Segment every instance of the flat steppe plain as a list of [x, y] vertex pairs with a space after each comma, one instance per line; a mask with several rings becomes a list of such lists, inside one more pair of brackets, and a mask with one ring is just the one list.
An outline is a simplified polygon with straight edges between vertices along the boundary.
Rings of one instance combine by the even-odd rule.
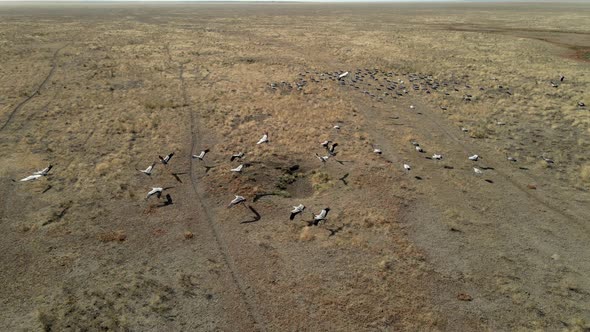
[[[184, 4], [4, 4], [0, 5], [0, 194], [0, 329], [4, 331], [419, 331], [590, 330], [590, 110], [577, 104], [590, 102], [590, 4], [330, 4]], [[336, 155], [323, 164], [314, 154], [327, 154], [319, 144], [326, 139], [339, 143]], [[167, 167], [158, 162], [151, 177], [138, 172], [171, 151], [176, 153]], [[174, 204], [145, 195], [155, 186], [167, 187]], [[52, 163], [50, 175], [29, 183], [18, 180]], [[307, 222], [324, 207], [332, 208], [325, 223], [308, 226]], [[306, 211], [290, 222], [289, 211], [301, 202]], [[226, 208], [235, 194], [245, 196], [247, 204]], [[255, 145], [264, 132], [269, 132], [270, 144]], [[242, 163], [249, 164], [240, 175], [228, 171]], [[242, 161], [230, 161], [231, 154], [245, 151]], [[190, 157], [209, 148], [203, 161]], [[411, 142], [417, 141], [426, 153], [417, 152]], [[466, 159], [475, 153], [481, 157], [477, 162]], [[425, 158], [442, 153], [442, 161]], [[347, 70], [350, 74], [341, 80], [335, 78]]]

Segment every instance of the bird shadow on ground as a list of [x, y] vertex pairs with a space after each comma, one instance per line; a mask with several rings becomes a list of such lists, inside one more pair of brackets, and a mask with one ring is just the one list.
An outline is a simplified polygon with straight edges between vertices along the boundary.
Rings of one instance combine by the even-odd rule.
[[252, 223], [260, 220], [261, 218], [261, 216], [252, 206], [248, 205], [247, 208], [251, 210], [254, 214], [254, 215], [253, 219], [242, 221], [240, 222], [241, 224]]

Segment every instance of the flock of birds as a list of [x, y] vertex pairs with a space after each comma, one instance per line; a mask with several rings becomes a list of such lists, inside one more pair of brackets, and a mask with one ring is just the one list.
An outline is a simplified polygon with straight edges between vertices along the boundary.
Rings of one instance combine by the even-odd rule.
[[[472, 87], [458, 80], [439, 82], [428, 75], [409, 73], [401, 74], [409, 77], [408, 84], [401, 79], [394, 79], [398, 74], [377, 69], [359, 69], [352, 73], [347, 71], [343, 72], [329, 72], [321, 73], [308, 71], [298, 74], [302, 77], [295, 84], [297, 90], [302, 90], [310, 81], [316, 83], [326, 80], [336, 81], [340, 85], [348, 85], [356, 89], [361, 89], [361, 84], [376, 89], [381, 95], [377, 95], [367, 90], [361, 91], [365, 94], [380, 101], [385, 97], [390, 96], [394, 98], [406, 95], [411, 91], [422, 91], [428, 94], [434, 91], [441, 90], [447, 95], [452, 91], [458, 92], [461, 84], [466, 90]], [[337, 154], [336, 150], [338, 143], [327, 140], [319, 144], [327, 151], [325, 155], [315, 154], [316, 158], [324, 164]], [[50, 165], [21, 179], [21, 183], [38, 180], [49, 175], [54, 165]], [[330, 208], [326, 207], [317, 214], [312, 214], [312, 220], [307, 222], [311, 225], [317, 225], [327, 219]], [[174, 187], [153, 187], [148, 192], [145, 198], [147, 200], [154, 196], [159, 199], [163, 196], [165, 191]], [[293, 221], [297, 215], [302, 215], [306, 208], [302, 203], [293, 207], [288, 218]], [[271, 90], [290, 90], [294, 87], [288, 82], [270, 83]], [[246, 206], [246, 198], [236, 194], [234, 199], [228, 204], [228, 208], [240, 205]], [[152, 175], [157, 164], [155, 161], [145, 169], [138, 171], [148, 176]], [[205, 148], [199, 154], [192, 155], [192, 159], [203, 161], [210, 150]], [[161, 164], [167, 166], [172, 160], [174, 152], [163, 157], [158, 155]], [[270, 144], [269, 135], [266, 131], [255, 145]], [[237, 174], [242, 173], [249, 164], [243, 163], [229, 170]], [[240, 160], [246, 155], [243, 151], [231, 155], [230, 161]], [[411, 142], [418, 153], [425, 153], [424, 148], [417, 142]], [[484, 174], [485, 167], [473, 167], [474, 174], [479, 175]], [[169, 205], [173, 203], [171, 195], [166, 192], [164, 205]], [[442, 160], [444, 155], [437, 152], [427, 159]], [[559, 83], [551, 81], [551, 85], [557, 88], [566, 78], [560, 74]], [[476, 163], [481, 158], [477, 153], [466, 158]], [[549, 165], [554, 164], [554, 161], [543, 154], [541, 158]], [[499, 85], [497, 89], [511, 95], [511, 90]], [[248, 207], [256, 216], [255, 220], [261, 219], [259, 213], [249, 205]], [[380, 148], [373, 146], [373, 153], [379, 155], [383, 153]], [[404, 163], [403, 168], [406, 172], [410, 172], [412, 168], [410, 164]], [[474, 96], [470, 94], [464, 94], [463, 99], [470, 102]], [[517, 162], [516, 158], [508, 155], [507, 160], [511, 162]], [[334, 125], [333, 129], [339, 130], [341, 125]], [[577, 106], [585, 107], [584, 103], [580, 101]], [[464, 132], [468, 132], [468, 128], [460, 128]], [[171, 173], [179, 180], [177, 173]], [[484, 87], [479, 87], [479, 91], [484, 91]], [[411, 105], [410, 110], [415, 109], [415, 105]], [[348, 174], [341, 179], [346, 184], [345, 179]], [[342, 164], [342, 161], [332, 158], [336, 161]], [[304, 78], [309, 76], [309, 81]], [[447, 108], [440, 106], [443, 110]]]
[[[331, 209], [327, 207], [321, 210], [318, 214], [312, 214], [312, 220], [307, 222], [310, 225], [316, 225], [327, 220], [328, 213]], [[302, 204], [297, 205], [292, 207], [294, 208], [290, 212], [289, 220], [294, 220], [297, 215], [302, 215], [306, 207]], [[239, 204], [243, 204], [247, 201], [245, 197], [239, 195], [235, 195], [235, 198], [228, 204], [228, 208], [239, 205]], [[266, 144], [270, 144], [269, 135], [266, 131], [261, 138], [257, 141], [256, 145]], [[231, 156], [230, 161], [237, 159], [241, 159], [245, 154], [244, 152], [239, 152]], [[238, 167], [230, 169], [231, 172], [235, 172], [240, 173], [247, 164], [240, 164]], [[198, 159], [203, 160], [205, 149], [199, 156], [193, 155], [193, 157]], [[250, 210], [252, 210], [259, 219], [260, 215], [251, 207], [249, 206]], [[333, 152], [336, 145], [332, 145], [332, 152]], [[326, 143], [325, 142], [326, 146], [330, 143]], [[325, 162], [327, 158], [325, 160], [321, 160]]]
[[[268, 85], [272, 91], [279, 91], [283, 93], [289, 93], [295, 90], [302, 91], [310, 83], [319, 83], [323, 81], [333, 81], [342, 86], [348, 86], [378, 101], [383, 101], [387, 98], [397, 99], [413, 92], [421, 92], [426, 94], [441, 93], [447, 96], [459, 93], [462, 100], [466, 102], [470, 102], [482, 97], [493, 98], [500, 94], [510, 96], [514, 94], [511, 88], [501, 85], [490, 87], [479, 86], [474, 88], [465, 81], [470, 75], [464, 75], [460, 77], [453, 77], [447, 80], [440, 81], [427, 74], [403, 72], [399, 73], [377, 69], [364, 68], [355, 70], [354, 72], [344, 71], [325, 72], [309, 71], [299, 73], [299, 78], [293, 83], [284, 81], [280, 82], [273, 82]], [[567, 78], [560, 73], [558, 81], [550, 80], [551, 87], [558, 88]], [[587, 107], [583, 101], [578, 101], [576, 105], [580, 108]], [[491, 81], [498, 81], [495, 77]], [[476, 96], [476, 92], [481, 95]]]

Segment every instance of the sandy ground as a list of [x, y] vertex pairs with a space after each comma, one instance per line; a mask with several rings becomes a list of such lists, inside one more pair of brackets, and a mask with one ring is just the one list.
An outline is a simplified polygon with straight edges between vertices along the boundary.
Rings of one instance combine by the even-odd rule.
[[[396, 330], [493, 331], [517, 330], [590, 331], [590, 193], [590, 110], [577, 104], [589, 101], [590, 6], [582, 3], [557, 5], [455, 4], [426, 7], [403, 4], [371, 5], [268, 4], [196, 5], [89, 5], [0, 6], [0, 183], [4, 193], [0, 199], [0, 281], [0, 324], [5, 331], [165, 331], [392, 331]], [[144, 197], [155, 186], [167, 187], [174, 204], [165, 204], [165, 198]], [[326, 139], [339, 144], [325, 164], [315, 157], [328, 154], [319, 144]], [[34, 182], [17, 181], [52, 163], [50, 174]], [[325, 222], [310, 226], [307, 222], [325, 206], [331, 209]], [[301, 203], [307, 209], [289, 222], [289, 210]], [[245, 196], [246, 203], [227, 209], [235, 194]], [[176, 153], [168, 165], [159, 164], [157, 155]], [[157, 161], [151, 177], [138, 171]], [[190, 157], [208, 148], [204, 161]], [[230, 161], [231, 154], [245, 152], [244, 159]], [[247, 165], [239, 175], [229, 171], [240, 164]], [[268, 131], [270, 143], [255, 144]], [[475, 153], [482, 157], [477, 162], [466, 159]], [[418, 142], [425, 152], [417, 152], [412, 142]], [[442, 161], [429, 158], [442, 153]]]

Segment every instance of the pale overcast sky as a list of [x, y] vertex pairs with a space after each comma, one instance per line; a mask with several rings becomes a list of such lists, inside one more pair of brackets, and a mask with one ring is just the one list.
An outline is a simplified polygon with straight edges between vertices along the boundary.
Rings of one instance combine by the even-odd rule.
[[567, 3], [571, 2], [578, 3], [590, 3], [590, 0], [0, 0], [0, 3], [5, 3], [9, 2], [13, 3], [24, 2], [79, 2], [83, 3], [86, 2], [355, 2], [359, 3], [368, 2], [449, 2], [544, 2]]
[[[367, 2], [431, 2], [454, 1], [483, 1], [481, 0], [0, 0], [0, 2], [127, 2], [131, 1], [136, 2], [216, 2], [241, 1], [252, 2], [265, 1], [272, 2], [360, 2], [358, 3]], [[482, 0], [485, 1], [490, 1], [488, 0]]]

